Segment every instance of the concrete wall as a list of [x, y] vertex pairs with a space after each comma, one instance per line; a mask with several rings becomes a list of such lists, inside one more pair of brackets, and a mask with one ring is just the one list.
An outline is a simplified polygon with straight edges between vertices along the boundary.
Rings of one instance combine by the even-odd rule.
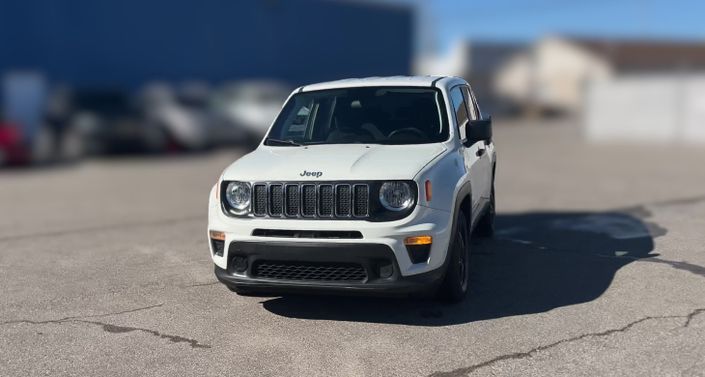
[[705, 75], [680, 75], [675, 73], [666, 75], [640, 75], [593, 82], [587, 87], [584, 114], [584, 131], [588, 140], [603, 142], [650, 142], [663, 143], [668, 142], [705, 143]]

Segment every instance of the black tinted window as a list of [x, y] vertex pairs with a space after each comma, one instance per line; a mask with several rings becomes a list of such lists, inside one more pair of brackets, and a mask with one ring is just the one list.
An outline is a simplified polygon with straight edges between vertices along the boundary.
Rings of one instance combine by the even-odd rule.
[[[284, 107], [268, 136], [269, 139], [288, 140], [303, 144], [371, 143], [378, 144], [412, 144], [442, 142], [448, 138], [448, 126], [442, 110], [444, 106], [440, 91], [428, 88], [369, 87], [367, 88], [350, 88], [300, 93], [293, 96]], [[270, 145], [280, 145], [280, 143], [266, 142]]]

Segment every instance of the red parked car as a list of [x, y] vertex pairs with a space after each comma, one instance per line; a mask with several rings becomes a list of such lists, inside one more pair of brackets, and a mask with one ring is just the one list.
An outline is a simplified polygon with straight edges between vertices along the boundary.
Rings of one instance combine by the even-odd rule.
[[30, 152], [23, 142], [20, 127], [12, 123], [0, 121], [0, 166], [25, 164], [29, 162], [30, 158]]

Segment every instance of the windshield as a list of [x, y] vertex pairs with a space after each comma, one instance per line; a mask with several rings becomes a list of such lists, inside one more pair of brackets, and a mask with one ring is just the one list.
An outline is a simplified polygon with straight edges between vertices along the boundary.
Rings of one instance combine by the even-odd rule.
[[444, 108], [442, 96], [439, 90], [430, 88], [363, 87], [316, 91], [295, 94], [285, 105], [265, 141], [265, 145], [289, 146], [313, 144], [340, 144], [355, 143], [378, 144], [414, 144], [442, 142], [448, 139], [448, 122], [440, 109]]

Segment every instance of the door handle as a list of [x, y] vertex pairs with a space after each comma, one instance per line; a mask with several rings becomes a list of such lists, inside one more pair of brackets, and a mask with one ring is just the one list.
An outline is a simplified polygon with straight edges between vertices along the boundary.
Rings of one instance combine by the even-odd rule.
[[479, 148], [476, 152], [476, 156], [480, 157], [483, 156], [486, 150], [483, 148]]

